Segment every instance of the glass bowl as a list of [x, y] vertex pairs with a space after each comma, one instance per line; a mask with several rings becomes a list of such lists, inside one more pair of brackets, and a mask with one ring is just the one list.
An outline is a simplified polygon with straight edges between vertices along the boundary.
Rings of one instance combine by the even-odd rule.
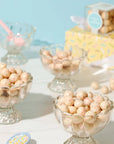
[[[58, 99], [61, 97], [63, 97], [63, 95], [59, 95], [55, 100], [53, 104], [54, 104], [54, 112], [56, 117], [58, 121], [65, 130], [66, 131], [70, 133], [71, 133], [72, 136], [63, 144], [96, 144], [96, 142], [91, 136], [97, 133], [103, 129], [105, 128], [105, 127], [108, 123], [110, 119], [111, 114], [111, 110], [112, 110], [114, 106], [112, 101], [110, 101], [112, 106], [111, 106], [109, 110], [98, 114], [94, 116], [94, 122], [90, 123], [89, 124], [87, 120], [91, 117], [89, 117], [83, 116], [79, 114], [71, 114], [66, 112], [62, 112], [57, 106]], [[106, 99], [108, 98], [106, 97], [105, 97]]]
[[[76, 47], [75, 50], [77, 54], [77, 56], [71, 58], [70, 56], [68, 57], [63, 58], [65, 59], [60, 59], [56, 58], [56, 52], [61, 51], [63, 52], [64, 50], [64, 45], [60, 44], [56, 44], [58, 45], [52, 45], [44, 47], [40, 50], [41, 60], [44, 67], [51, 73], [56, 77], [48, 84], [48, 88], [52, 91], [60, 93], [65, 91], [67, 89], [75, 90], [76, 88], [76, 84], [72, 81], [71, 77], [77, 73], [81, 67], [82, 62], [83, 63], [87, 56], [87, 52], [80, 48]], [[45, 51], [50, 52], [51, 55], [44, 55]], [[72, 46], [70, 50], [72, 53]]]
[[20, 102], [25, 98], [31, 87], [32, 82], [33, 78], [32, 78], [31, 74], [29, 74], [30, 76], [29, 80], [25, 83], [21, 85], [17, 86], [12, 86], [11, 88], [7, 87], [0, 87], [0, 124], [12, 124], [17, 122], [21, 120], [21, 114], [14, 109], [14, 106], [15, 104]]
[[[0, 44], [1, 48], [3, 48], [7, 50], [7, 54], [3, 57], [2, 57], [1, 61], [8, 64], [9, 65], [18, 65], [23, 64], [27, 62], [27, 60], [23, 55], [21, 52], [21, 51], [30, 46], [31, 43], [33, 39], [34, 34], [36, 30], [33, 26], [21, 23], [7, 23], [7, 25], [11, 31], [12, 31], [15, 36], [12, 39], [8, 40], [9, 37], [5, 30], [1, 27], [0, 28]], [[25, 41], [24, 42], [22, 45], [20, 44], [16, 44], [15, 41], [16, 38], [21, 38]], [[18, 43], [18, 41], [16, 42]]]

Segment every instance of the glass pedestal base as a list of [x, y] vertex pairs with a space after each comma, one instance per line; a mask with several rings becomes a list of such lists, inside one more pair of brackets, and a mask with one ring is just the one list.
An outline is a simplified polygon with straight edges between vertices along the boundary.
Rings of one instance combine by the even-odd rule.
[[21, 119], [21, 114], [18, 112], [12, 107], [10, 108], [0, 108], [0, 124], [5, 124], [3, 125], [8, 124], [12, 124], [20, 121]]
[[11, 54], [7, 53], [4, 57], [1, 58], [1, 61], [8, 64], [9, 65], [21, 65], [26, 63], [27, 61], [27, 59], [23, 56], [24, 55], [20, 53], [18, 54]]
[[63, 143], [66, 144], [96, 144], [95, 140], [93, 138], [89, 137], [85, 138], [81, 138], [76, 136], [73, 136], [70, 138], [65, 142]]
[[72, 80], [68, 79], [61, 79], [55, 78], [52, 80], [53, 81], [49, 83], [48, 86], [49, 89], [54, 92], [60, 93], [70, 89], [71, 90], [73, 91], [76, 90], [76, 85]]

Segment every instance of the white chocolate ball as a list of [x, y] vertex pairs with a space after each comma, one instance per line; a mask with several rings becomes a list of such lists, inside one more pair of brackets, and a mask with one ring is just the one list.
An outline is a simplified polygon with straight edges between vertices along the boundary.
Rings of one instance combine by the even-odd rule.
[[78, 124], [83, 122], [83, 118], [81, 116], [77, 115], [73, 115], [72, 120], [74, 124]]
[[65, 97], [65, 104], [68, 106], [72, 106], [74, 103], [74, 99], [71, 97]]
[[105, 11], [103, 13], [102, 11], [101, 17], [104, 19], [108, 19], [110, 15], [109, 12]]
[[55, 70], [60, 71], [63, 69], [63, 65], [61, 63], [57, 63], [56, 65], [55, 63]]
[[79, 99], [75, 100], [74, 105], [76, 108], [83, 106], [83, 101], [81, 100], [77, 100]]
[[23, 81], [22, 80], [18, 80], [15, 82], [15, 86], [16, 84], [18, 86], [23, 84]]
[[28, 73], [24, 72], [21, 74], [21, 80], [26, 83], [28, 80], [29, 80], [30, 76]]
[[94, 101], [100, 104], [103, 100], [104, 102], [104, 100], [103, 96], [98, 95], [94, 97]]
[[74, 95], [74, 93], [72, 91], [68, 90], [64, 92], [64, 97], [73, 97]]
[[61, 97], [58, 99], [58, 103], [63, 104], [64, 104], [65, 98], [63, 97]]
[[100, 107], [99, 103], [95, 102], [92, 102], [90, 106], [91, 111], [95, 113], [96, 114], [100, 113], [101, 110]]
[[6, 68], [8, 66], [4, 63], [0, 63], [0, 69]]
[[10, 83], [11, 84], [9, 80], [7, 79], [2, 79], [0, 82], [0, 87], [10, 87]]
[[108, 110], [110, 107], [110, 105], [108, 101], [104, 101], [100, 104], [100, 108], [103, 110]]
[[83, 107], [79, 107], [77, 110], [77, 114], [82, 115], [80, 116], [84, 116], [86, 112], [85, 108]]
[[10, 74], [10, 72], [7, 68], [3, 68], [2, 71], [2, 76], [5, 78], [9, 78]]
[[21, 75], [23, 71], [21, 69], [17, 68], [15, 70], [19, 77]]
[[91, 111], [89, 111], [85, 113], [85, 116], [84, 121], [90, 124], [93, 124], [95, 122], [96, 118], [95, 117], [95, 113]]
[[84, 91], [81, 91], [77, 92], [77, 96], [76, 94], [77, 99], [83, 100], [84, 98], [88, 96], [88, 94]]
[[99, 89], [99, 83], [94, 81], [94, 82], [91, 83], [91, 87], [95, 90]]
[[108, 94], [109, 92], [109, 88], [107, 86], [103, 86], [101, 89], [101, 92], [104, 94]]
[[9, 80], [11, 83], [15, 83], [18, 79], [18, 74], [14, 73], [10, 75]]
[[57, 105], [59, 109], [63, 112], [68, 112], [68, 107], [64, 104], [60, 104], [58, 103]]
[[72, 106], [68, 106], [69, 113], [73, 114], [76, 113], [76, 109], [77, 111], [76, 107]]
[[84, 105], [85, 105], [89, 106], [92, 102], [93, 101], [92, 98], [88, 97], [87, 96], [84, 100]]

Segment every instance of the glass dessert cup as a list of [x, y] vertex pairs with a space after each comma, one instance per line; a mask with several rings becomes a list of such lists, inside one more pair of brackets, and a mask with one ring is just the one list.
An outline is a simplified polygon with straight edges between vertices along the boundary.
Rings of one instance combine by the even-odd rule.
[[[3, 57], [2, 57], [1, 61], [8, 64], [9, 65], [18, 65], [23, 64], [27, 62], [27, 60], [21, 52], [23, 49], [24, 51], [24, 49], [29, 47], [33, 39], [34, 34], [36, 30], [34, 27], [26, 24], [18, 23], [7, 23], [7, 25], [12, 32], [13, 32], [14, 35], [11, 39], [10, 37], [6, 32], [1, 26], [0, 29], [0, 44], [1, 48], [3, 48], [7, 50], [7, 54]], [[18, 38], [22, 38], [23, 42], [24, 43], [19, 43], [19, 41], [15, 42], [16, 38], [17, 40]], [[9, 39], [10, 38], [10, 41]]]
[[92, 136], [100, 131], [105, 128], [105, 127], [108, 123], [110, 119], [111, 114], [111, 110], [112, 110], [114, 106], [112, 101], [111, 106], [109, 110], [104, 112], [104, 113], [97, 114], [94, 118], [95, 118], [95, 122], [93, 123], [92, 124], [87, 122], [84, 117], [78, 114], [72, 114], [64, 112], [61, 111], [57, 106], [58, 99], [64, 95], [61, 95], [56, 98], [53, 104], [54, 104], [54, 112], [57, 119], [57, 120], [65, 130], [66, 131], [70, 133], [71, 133], [72, 136], [66, 141], [65, 140], [64, 144], [97, 144], [95, 140], [92, 137]]
[[[50, 71], [55, 77], [48, 85], [48, 87], [51, 91], [60, 93], [63, 92], [68, 89], [75, 90], [76, 88], [76, 84], [72, 81], [71, 77], [77, 73], [81, 67], [81, 65], [86, 58], [87, 54], [87, 52], [80, 48], [76, 47], [75, 51], [78, 53], [77, 57], [71, 57], [73, 56], [66, 57], [63, 59], [59, 59], [56, 57], [56, 53], [59, 51], [64, 51], [64, 45], [60, 44], [56, 45], [53, 45], [45, 47], [40, 50], [41, 59], [42, 63], [45, 68], [46, 69]], [[47, 51], [51, 54], [49, 55], [45, 55], [44, 52]], [[72, 47], [70, 51], [72, 52]]]
[[16, 111], [14, 107], [15, 104], [21, 102], [26, 96], [30, 89], [32, 83], [32, 79], [33, 79], [31, 75], [29, 73], [30, 77], [29, 80], [25, 83], [21, 85], [17, 86], [14, 86], [10, 88], [8, 87], [0, 87], [0, 124], [12, 124], [20, 121], [21, 120], [21, 116], [20, 112]]

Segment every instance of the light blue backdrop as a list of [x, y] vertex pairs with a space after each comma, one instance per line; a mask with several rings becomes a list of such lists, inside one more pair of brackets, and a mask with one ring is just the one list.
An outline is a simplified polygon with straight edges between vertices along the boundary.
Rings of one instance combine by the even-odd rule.
[[[99, 0], [0, 0], [0, 18], [5, 21], [21, 21], [34, 25], [36, 28], [37, 26], [37, 32], [35, 36], [36, 39], [39, 39], [44, 41], [48, 41], [54, 43], [64, 43], [65, 33], [65, 31], [71, 28], [76, 24], [74, 24], [71, 22], [70, 17], [71, 15], [84, 16], [84, 7], [89, 4], [97, 2], [99, 2]], [[101, 0], [102, 2], [106, 2], [114, 4], [114, 0]]]

